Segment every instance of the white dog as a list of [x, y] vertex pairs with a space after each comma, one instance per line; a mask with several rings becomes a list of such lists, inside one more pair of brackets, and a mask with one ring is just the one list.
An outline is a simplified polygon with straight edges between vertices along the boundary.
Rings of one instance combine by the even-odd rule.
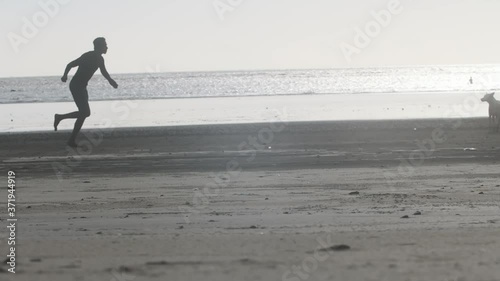
[[490, 94], [485, 94], [485, 95], [481, 100], [481, 101], [486, 102], [488, 102], [489, 106], [489, 122], [490, 126], [495, 124], [495, 120], [497, 123], [497, 132], [499, 131], [500, 125], [500, 119], [499, 121], [500, 115], [500, 101], [497, 101], [494, 97], [495, 92]]

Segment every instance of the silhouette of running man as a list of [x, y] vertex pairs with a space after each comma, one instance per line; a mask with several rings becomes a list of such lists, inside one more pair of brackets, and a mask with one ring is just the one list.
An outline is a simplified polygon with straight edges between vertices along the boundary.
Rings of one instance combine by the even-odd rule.
[[110, 76], [105, 67], [104, 59], [101, 55], [107, 53], [108, 47], [105, 38], [100, 37], [93, 40], [94, 50], [84, 54], [79, 58], [69, 63], [66, 68], [64, 74], [61, 79], [62, 82], [66, 82], [69, 71], [73, 68], [78, 66], [78, 69], [70, 83], [70, 90], [74, 100], [79, 110], [77, 111], [62, 115], [58, 114], [55, 114], [54, 119], [54, 130], [57, 131], [57, 127], [60, 122], [65, 119], [77, 119], [74, 126], [72, 133], [67, 143], [68, 146], [73, 147], [77, 147], [76, 138], [86, 118], [90, 116], [90, 109], [88, 99], [87, 84], [99, 67], [102, 74], [115, 89], [119, 86]]

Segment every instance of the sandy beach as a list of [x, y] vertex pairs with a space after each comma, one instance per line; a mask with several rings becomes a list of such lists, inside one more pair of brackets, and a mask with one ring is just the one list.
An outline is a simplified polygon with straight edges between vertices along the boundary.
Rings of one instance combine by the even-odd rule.
[[140, 1], [0, 0], [0, 33], [4, 35], [0, 45], [0, 202], [0, 281], [500, 281], [500, 40], [498, 36], [500, 0], [436, 1], [431, 0], [287, 1], [212, 0], [203, 2], [150, 0]]
[[[371, 121], [288, 122], [204, 125], [146, 128], [86, 129], [81, 149], [69, 150], [64, 145], [70, 131], [5, 133], [0, 136], [1, 165], [5, 179], [9, 170], [15, 171], [18, 221], [17, 237], [16, 275], [8, 274], [5, 262], [0, 268], [0, 280], [112, 280], [228, 280], [500, 280], [500, 134], [489, 131], [487, 118], [466, 119], [379, 120]], [[7, 231], [1, 231], [0, 253], [7, 253]], [[7, 215], [5, 211], [0, 217], [5, 230]], [[7, 193], [4, 187], [0, 193], [2, 200], [7, 201]]]

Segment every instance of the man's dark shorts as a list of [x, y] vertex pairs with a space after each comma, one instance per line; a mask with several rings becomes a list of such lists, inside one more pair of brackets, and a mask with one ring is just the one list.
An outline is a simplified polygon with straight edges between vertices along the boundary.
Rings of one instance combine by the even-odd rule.
[[90, 109], [88, 101], [88, 93], [85, 85], [79, 85], [75, 83], [70, 83], [70, 90], [72, 94], [74, 100], [78, 108], [79, 112], [86, 116], [90, 116]]

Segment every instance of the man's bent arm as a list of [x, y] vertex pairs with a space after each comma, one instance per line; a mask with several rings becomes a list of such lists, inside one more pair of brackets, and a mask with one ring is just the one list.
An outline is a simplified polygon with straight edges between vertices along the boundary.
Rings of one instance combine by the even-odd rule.
[[106, 67], [105, 66], [104, 61], [103, 61], [100, 66], [100, 70], [103, 77], [107, 79], [110, 84], [115, 88], [119, 87], [118, 86], [116, 82], [112, 79], [107, 71]]
[[62, 78], [60, 79], [64, 82], [66, 82], [67, 78], [67, 76], [70, 70], [74, 67], [78, 66], [79, 64], [79, 59], [77, 59], [71, 62], [67, 65], [64, 73]]
[[108, 81], [112, 80], [112, 79], [106, 69], [103, 63], [100, 68], [101, 73], [105, 79], [106, 78]]

